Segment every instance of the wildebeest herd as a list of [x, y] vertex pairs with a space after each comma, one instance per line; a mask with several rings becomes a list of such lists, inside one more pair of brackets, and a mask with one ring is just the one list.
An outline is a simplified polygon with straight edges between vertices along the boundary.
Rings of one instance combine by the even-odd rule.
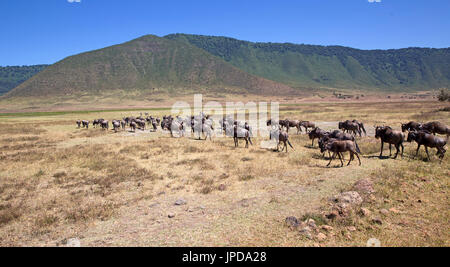
[[[277, 141], [277, 152], [282, 145], [281, 151], [288, 151], [288, 145], [294, 149], [289, 140], [289, 130], [292, 126], [297, 129], [297, 134], [302, 133], [302, 126], [312, 142], [310, 146], [314, 147], [314, 142], [317, 138], [320, 150], [323, 155], [328, 151], [329, 158], [328, 167], [334, 158], [339, 157], [343, 167], [344, 152], [349, 152], [350, 158], [347, 167], [356, 156], [361, 166], [360, 156], [361, 152], [355, 137], [367, 134], [364, 124], [356, 120], [348, 120], [338, 123], [338, 129], [331, 131], [326, 131], [317, 127], [314, 122], [284, 119], [278, 121], [268, 120], [266, 125], [271, 127], [270, 138]], [[435, 121], [422, 124], [412, 121], [401, 125], [401, 131], [395, 130], [389, 126], [375, 126], [375, 138], [381, 141], [380, 159], [383, 155], [384, 142], [389, 144], [390, 158], [392, 154], [392, 146], [396, 147], [395, 160], [400, 152], [403, 157], [404, 147], [404, 142], [410, 142], [415, 141], [418, 145], [415, 158], [421, 146], [424, 146], [429, 162], [430, 158], [427, 148], [436, 148], [441, 163], [446, 151], [445, 147], [450, 135], [450, 128], [440, 122]], [[111, 124], [114, 132], [123, 131], [128, 127], [130, 132], [136, 132], [136, 128], [144, 132], [148, 126], [151, 132], [156, 132], [159, 125], [162, 130], [168, 130], [171, 136], [175, 137], [174, 132], [180, 137], [185, 136], [186, 129], [191, 127], [191, 132], [199, 139], [211, 139], [215, 132], [213, 119], [208, 115], [201, 113], [199, 115], [182, 118], [178, 116], [174, 117], [170, 115], [159, 118], [151, 116], [125, 117], [121, 119], [112, 120]], [[249, 143], [253, 146], [252, 139], [253, 135], [251, 126], [246, 122], [238, 121], [231, 117], [223, 117], [218, 123], [221, 129], [217, 129], [226, 136], [233, 138], [235, 147], [239, 147], [239, 140], [244, 140], [248, 149]], [[104, 119], [95, 119], [92, 124], [94, 128], [99, 127], [104, 130], [109, 130], [109, 121]], [[89, 128], [90, 121], [84, 120], [76, 120], [78, 128]], [[447, 135], [446, 139], [436, 136], [436, 134]]]

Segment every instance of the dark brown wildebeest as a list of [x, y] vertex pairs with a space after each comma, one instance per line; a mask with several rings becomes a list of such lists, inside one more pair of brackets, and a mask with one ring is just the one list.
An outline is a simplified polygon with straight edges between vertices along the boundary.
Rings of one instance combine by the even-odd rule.
[[137, 125], [135, 121], [131, 121], [130, 124], [130, 128], [132, 132], [135, 132], [136, 130]]
[[[287, 119], [283, 121], [284, 127], [286, 127], [287, 134], [288, 133], [290, 128], [293, 127], [297, 128], [297, 134], [299, 134], [299, 132], [302, 132], [301, 126], [301, 122], [298, 120], [291, 120]], [[280, 124], [281, 126], [281, 123]]]
[[96, 120], [93, 120], [93, 124], [92, 124], [94, 128], [96, 128], [98, 124], [99, 126], [100, 124], [100, 123], [98, 119], [94, 119]]
[[102, 129], [107, 130], [109, 129], [109, 122], [107, 120], [103, 120], [102, 119], [101, 124]]
[[90, 122], [86, 120], [82, 120], [84, 121], [81, 121], [82, 125], [82, 128], [84, 128], [88, 129], [89, 128], [89, 124]]
[[402, 149], [401, 157], [402, 156], [403, 157], [404, 148], [403, 143], [405, 138], [405, 134], [403, 132], [394, 130], [391, 127], [387, 126], [375, 126], [375, 130], [376, 134], [375, 135], [376, 139], [380, 139], [381, 141], [381, 146], [380, 159], [382, 156], [384, 144], [385, 142], [389, 144], [390, 154], [390, 158], [392, 155], [392, 146], [393, 144], [396, 148], [396, 153], [394, 159], [396, 159], [400, 150], [400, 145]]
[[341, 166], [342, 168], [344, 164], [342, 159], [341, 154], [347, 151], [350, 153], [350, 159], [347, 165], [348, 167], [354, 158], [354, 155], [356, 155], [359, 161], [359, 165], [361, 166], [361, 161], [357, 151], [356, 152], [356, 147], [355, 142], [347, 140], [343, 141], [336, 140], [334, 141], [328, 142], [325, 146], [326, 150], [333, 152], [333, 154], [327, 166], [329, 166], [334, 158], [338, 155], [341, 162]]
[[422, 131], [411, 131], [408, 135], [407, 142], [411, 142], [413, 139], [418, 145], [415, 157], [417, 157], [420, 147], [422, 144], [425, 148], [425, 150], [427, 155], [428, 161], [430, 161], [430, 157], [428, 151], [428, 147], [437, 149], [437, 154], [435, 155], [439, 155], [439, 156], [441, 163], [443, 159], [446, 151], [445, 146], [447, 142], [444, 139]]
[[77, 120], [76, 123], [79, 129], [81, 126], [81, 121], [79, 120]]
[[338, 123], [338, 127], [339, 129], [344, 131], [345, 132], [352, 133], [356, 136], [357, 132], [361, 137], [361, 131], [360, 127], [358, 123], [347, 120], [348, 121], [340, 122]]
[[316, 127], [314, 123], [313, 122], [305, 121], [301, 121], [300, 123], [300, 127], [304, 127], [307, 134], [308, 132], [308, 128], [312, 128], [312, 129]]
[[337, 139], [342, 141], [345, 140], [354, 141], [356, 146], [357, 152], [360, 153], [362, 153], [361, 152], [357, 143], [355, 136], [349, 133], [346, 133], [339, 130], [334, 130], [334, 131], [330, 133], [328, 137]]
[[421, 129], [422, 128], [422, 124], [417, 122], [411, 121], [409, 122], [401, 125], [402, 131], [402, 132], [411, 131], [417, 131]]
[[234, 122], [233, 131], [233, 137], [235, 145], [235, 147], [238, 147], [239, 141], [239, 139], [244, 139], [246, 142], [245, 148], [248, 148], [249, 141], [251, 145], [253, 145], [251, 140], [250, 133], [247, 129], [242, 128], [238, 126], [236, 121]]
[[448, 141], [450, 134], [450, 128], [442, 123], [437, 121], [432, 121], [434, 122], [429, 122], [422, 125], [421, 130], [425, 130], [435, 135], [438, 134], [446, 135], [447, 137], [447, 141]]
[[330, 133], [317, 127], [310, 131], [308, 135], [310, 140], [312, 140], [312, 145], [310, 146], [314, 147], [314, 141], [315, 139], [319, 139], [319, 140]]

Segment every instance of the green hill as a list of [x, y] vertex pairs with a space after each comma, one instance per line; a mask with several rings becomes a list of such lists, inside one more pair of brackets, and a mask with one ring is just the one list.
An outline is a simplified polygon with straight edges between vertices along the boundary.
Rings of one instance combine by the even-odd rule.
[[168, 39], [188, 42], [213, 54], [249, 73], [296, 87], [302, 87], [307, 86], [318, 87], [322, 86], [344, 88], [356, 88], [387, 90], [413, 90], [432, 89], [450, 85], [450, 48], [439, 49], [419, 48], [410, 48], [394, 50], [361, 50], [339, 46], [328, 46], [302, 45], [286, 43], [255, 43], [224, 37], [178, 34], [164, 36]]
[[34, 75], [38, 73], [49, 65], [32, 65], [30, 66], [6, 66], [4, 67], [0, 66], [0, 95], [5, 93], [16, 87]]
[[291, 88], [282, 84], [251, 75], [235, 67], [221, 59], [189, 43], [176, 41], [151, 35], [147, 35], [137, 39], [121, 44], [69, 57], [52, 65], [6, 94], [6, 97], [25, 96], [43, 96], [70, 95], [78, 93], [97, 94], [110, 90], [150, 90], [150, 92], [163, 92], [177, 94], [202, 90], [241, 93], [270, 94], [287, 94], [292, 92]]

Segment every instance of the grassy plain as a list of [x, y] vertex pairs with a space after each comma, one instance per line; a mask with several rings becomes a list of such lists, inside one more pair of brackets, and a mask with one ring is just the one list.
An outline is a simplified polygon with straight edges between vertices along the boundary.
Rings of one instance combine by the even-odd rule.
[[[383, 246], [449, 246], [449, 193], [450, 161], [448, 153], [441, 165], [434, 154], [431, 162], [427, 162], [422, 149], [419, 158], [413, 159], [416, 144], [406, 144], [405, 157], [396, 159], [379, 159], [379, 142], [373, 136], [373, 124], [384, 124], [400, 129], [400, 123], [412, 120], [423, 121], [439, 120], [450, 126], [450, 113], [441, 110], [449, 104], [432, 101], [391, 101], [372, 102], [318, 103], [299, 103], [281, 106], [281, 118], [310, 120], [327, 129], [337, 128], [337, 121], [355, 118], [365, 123], [370, 136], [357, 139], [363, 153], [361, 167], [354, 162], [348, 167], [340, 168], [338, 159], [328, 168], [318, 149], [310, 147], [311, 143], [305, 134], [296, 135], [294, 130], [289, 136], [295, 149], [285, 153], [260, 148], [260, 141], [268, 138], [256, 138], [251, 148], [235, 148], [231, 138], [215, 138], [211, 141], [199, 141], [192, 138], [173, 138], [159, 129], [157, 133], [121, 131], [117, 133], [95, 129], [76, 129], [75, 120], [100, 118], [111, 119], [147, 112], [154, 116], [169, 114], [170, 109], [60, 112], [52, 113], [12, 113], [0, 115], [0, 246], [60, 246], [66, 238], [80, 238], [82, 246], [342, 246], [365, 246], [368, 239], [374, 237], [380, 239]], [[364, 217], [353, 214], [343, 221], [326, 221], [323, 216], [330, 204], [329, 198], [337, 193], [350, 190], [353, 184], [362, 177], [374, 181], [375, 193], [361, 205], [370, 210], [373, 215]], [[334, 227], [324, 240], [308, 239], [285, 226], [284, 221], [287, 216], [302, 218], [314, 217], [317, 224], [326, 224]], [[372, 223], [372, 216], [378, 216], [384, 221], [381, 225]], [[181, 197], [187, 204], [178, 206], [173, 204]], [[389, 213], [379, 213], [384, 208]]]

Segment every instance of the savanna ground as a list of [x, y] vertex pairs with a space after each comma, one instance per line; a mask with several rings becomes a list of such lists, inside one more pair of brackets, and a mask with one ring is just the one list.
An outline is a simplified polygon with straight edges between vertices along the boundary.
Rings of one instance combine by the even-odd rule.
[[[449, 154], [440, 165], [433, 148], [431, 162], [427, 161], [422, 147], [419, 158], [413, 159], [416, 143], [406, 144], [404, 157], [379, 159], [379, 141], [373, 137], [373, 124], [384, 124], [400, 129], [400, 123], [411, 120], [424, 121], [438, 120], [450, 125], [449, 111], [439, 111], [449, 105], [435, 101], [405, 102], [370, 102], [298, 104], [281, 106], [280, 117], [314, 121], [326, 129], [337, 129], [337, 121], [355, 118], [365, 123], [370, 136], [357, 139], [363, 154], [361, 167], [354, 160], [349, 167], [340, 168], [339, 160], [335, 160], [329, 168], [317, 147], [311, 148], [311, 143], [305, 134], [296, 135], [293, 128], [289, 135], [295, 149], [285, 153], [261, 148], [259, 144], [265, 138], [256, 138], [247, 150], [241, 140], [239, 148], [235, 148], [232, 138], [215, 138], [211, 141], [198, 141], [191, 138], [172, 138], [158, 129], [158, 133], [121, 131], [117, 133], [95, 129], [76, 129], [76, 119], [115, 118], [147, 112], [154, 116], [161, 116], [171, 111], [163, 109], [130, 111], [6, 114], [0, 115], [0, 246], [50, 246], [61, 245], [63, 240], [75, 237], [80, 239], [83, 246], [365, 246], [368, 239], [374, 237], [381, 241], [382, 246], [449, 246]], [[328, 221], [322, 216], [330, 207], [330, 197], [351, 188], [361, 177], [374, 181], [375, 194], [360, 205], [371, 211], [372, 216], [362, 217], [355, 213], [340, 221]], [[285, 226], [284, 219], [289, 216], [315, 219], [318, 225], [325, 224], [334, 227], [325, 240], [309, 239]], [[373, 216], [381, 217], [382, 224], [372, 223]], [[179, 199], [185, 199], [186, 205], [173, 205]], [[385, 154], [390, 153], [385, 145]]]

